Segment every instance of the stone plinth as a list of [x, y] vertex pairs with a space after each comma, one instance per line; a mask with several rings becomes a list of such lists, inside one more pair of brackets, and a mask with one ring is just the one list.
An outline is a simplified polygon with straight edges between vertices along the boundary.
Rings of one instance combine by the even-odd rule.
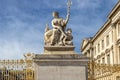
[[44, 49], [44, 54], [75, 54], [74, 49], [76, 47], [72, 46], [45, 46]]
[[86, 57], [78, 54], [36, 54], [34, 59], [35, 67], [35, 80], [87, 80], [88, 73], [87, 70], [88, 72], [87, 68], [87, 64], [89, 60], [90, 59]]

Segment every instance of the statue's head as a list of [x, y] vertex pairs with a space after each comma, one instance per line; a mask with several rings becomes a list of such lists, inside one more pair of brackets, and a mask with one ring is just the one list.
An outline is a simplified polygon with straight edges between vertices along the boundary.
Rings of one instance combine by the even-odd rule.
[[53, 12], [52, 14], [54, 18], [58, 18], [59, 17], [59, 13], [57, 12]]

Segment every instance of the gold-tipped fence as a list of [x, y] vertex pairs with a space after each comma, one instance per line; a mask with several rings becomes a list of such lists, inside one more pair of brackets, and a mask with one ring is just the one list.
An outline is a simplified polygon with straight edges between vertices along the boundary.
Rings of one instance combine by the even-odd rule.
[[34, 74], [33, 61], [31, 60], [0, 60], [0, 80], [34, 80]]
[[[0, 80], [35, 80], [34, 76], [35, 76], [34, 72], [34, 68], [33, 57], [34, 55], [29, 53], [23, 56], [25, 56], [25, 59], [17, 60], [0, 60]], [[90, 60], [90, 62], [88, 64], [88, 80], [120, 80], [120, 65], [114, 65], [116, 64], [110, 65], [112, 64], [105, 64], [95, 63], [95, 62]]]
[[99, 64], [101, 63], [90, 62], [88, 65], [88, 76], [89, 80], [120, 80], [120, 65], [115, 64], [111, 65], [113, 64]]

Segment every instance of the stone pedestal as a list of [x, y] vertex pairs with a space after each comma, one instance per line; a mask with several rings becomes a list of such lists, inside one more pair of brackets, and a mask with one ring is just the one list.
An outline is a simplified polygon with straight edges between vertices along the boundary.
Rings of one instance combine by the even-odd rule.
[[[88, 70], [87, 70], [87, 65], [89, 60], [89, 58], [88, 58], [79, 54], [75, 54], [75, 52], [73, 50], [68, 50], [67, 52], [66, 50], [63, 50], [64, 48], [61, 48], [57, 50], [54, 50], [52, 51], [53, 48], [51, 49], [49, 47], [48, 49], [46, 48], [45, 50], [47, 50], [47, 51], [45, 51], [45, 54], [36, 54], [34, 59], [34, 64], [35, 64], [35, 80], [89, 80], [87, 78], [88, 77]], [[52, 53], [54, 53], [54, 54], [51, 54], [51, 51], [52, 51]], [[62, 54], [58, 54], [58, 53], [61, 53], [62, 52]], [[62, 50], [61, 52], [58, 51]], [[48, 49], [50, 49], [49, 51]], [[57, 52], [57, 54], [55, 54]], [[63, 54], [65, 52], [65, 54]], [[70, 52], [71, 54], [69, 54]], [[46, 53], [46, 52], [48, 52]], [[66, 48], [67, 49], [67, 48]], [[73, 52], [73, 53], [72, 53]], [[47, 53], [48, 53], [48, 54]], [[67, 54], [68, 53], [68, 54]]]

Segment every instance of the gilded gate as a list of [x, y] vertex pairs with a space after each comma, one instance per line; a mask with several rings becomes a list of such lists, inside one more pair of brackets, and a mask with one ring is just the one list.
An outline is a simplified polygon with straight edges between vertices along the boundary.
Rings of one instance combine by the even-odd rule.
[[120, 65], [113, 64], [115, 65], [107, 64], [103, 64], [92, 62], [90, 62], [88, 66], [89, 66], [88, 70], [89, 74], [88, 78], [90, 79], [88, 80], [120, 80]]
[[[25, 59], [15, 60], [0, 60], [0, 80], [35, 80], [34, 77], [35, 76], [34, 71], [34, 65], [33, 60], [34, 54], [31, 54], [29, 53], [24, 55]], [[94, 61], [90, 61], [92, 62], [88, 63], [88, 80], [120, 80], [120, 65], [115, 65], [105, 64], [95, 63]]]
[[33, 54], [28, 53], [28, 54], [23, 55], [25, 56], [25, 59], [17, 60], [0, 60], [0, 80], [34, 80], [34, 70], [33, 59], [32, 61], [33, 57]]

